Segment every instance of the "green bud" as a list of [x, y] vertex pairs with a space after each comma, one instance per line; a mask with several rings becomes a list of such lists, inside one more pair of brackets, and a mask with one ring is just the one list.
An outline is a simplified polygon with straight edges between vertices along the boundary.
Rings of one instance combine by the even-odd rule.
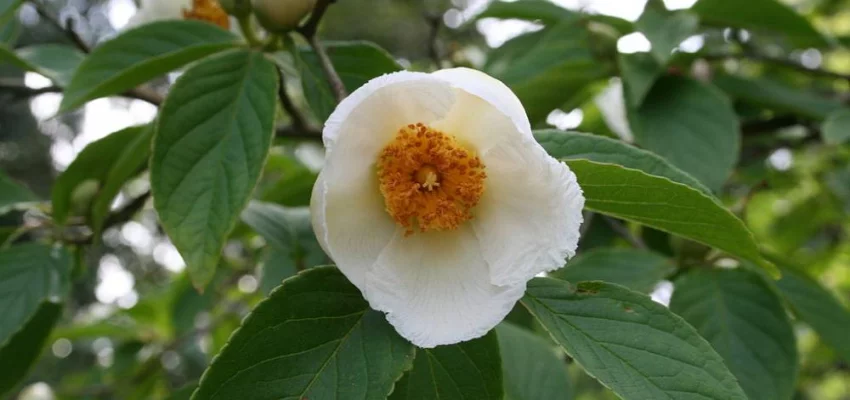
[[249, 16], [252, 10], [251, 0], [219, 0], [221, 7], [230, 15], [234, 16], [238, 18], [245, 17]]
[[316, 4], [316, 0], [252, 0], [254, 11], [257, 18], [261, 25], [270, 32], [281, 33], [289, 31], [297, 27], [302, 20], [312, 11]]

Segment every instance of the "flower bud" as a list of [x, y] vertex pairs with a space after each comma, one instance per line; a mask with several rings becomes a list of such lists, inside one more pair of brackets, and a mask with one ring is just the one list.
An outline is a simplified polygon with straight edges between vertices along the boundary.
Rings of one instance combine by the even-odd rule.
[[285, 32], [296, 28], [300, 22], [312, 11], [316, 3], [316, 0], [252, 0], [253, 8], [258, 20], [264, 28], [272, 32]]
[[251, 14], [252, 9], [251, 0], [219, 0], [221, 7], [230, 15], [237, 17], [246, 17]]

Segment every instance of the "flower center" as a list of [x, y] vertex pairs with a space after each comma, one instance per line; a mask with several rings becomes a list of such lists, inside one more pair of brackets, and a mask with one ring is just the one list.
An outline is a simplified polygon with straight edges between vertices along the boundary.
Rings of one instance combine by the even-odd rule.
[[486, 174], [479, 158], [458, 143], [455, 138], [421, 124], [402, 126], [395, 138], [383, 149], [378, 158], [378, 174], [380, 189], [385, 200], [386, 210], [398, 224], [407, 229], [407, 234], [412, 234], [416, 226], [422, 232], [456, 229], [460, 224], [472, 218], [471, 210], [479, 201], [483, 193]]

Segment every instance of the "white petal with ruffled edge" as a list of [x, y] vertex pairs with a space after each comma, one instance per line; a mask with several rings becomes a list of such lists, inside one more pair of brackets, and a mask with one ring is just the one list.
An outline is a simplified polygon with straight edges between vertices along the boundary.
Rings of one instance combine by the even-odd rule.
[[573, 256], [577, 247], [584, 203], [584, 197], [573, 172], [563, 163], [549, 156], [536, 141], [519, 137], [515, 140], [501, 144], [482, 155], [482, 161], [487, 167], [487, 187], [476, 209], [475, 217], [471, 222], [481, 243], [484, 257], [490, 266], [491, 282], [497, 285], [507, 285], [527, 281], [539, 273], [561, 268], [567, 259]]
[[504, 286], [493, 285], [490, 281], [487, 264], [483, 257], [479, 242], [468, 224], [453, 231], [420, 233], [404, 237], [404, 229], [399, 229], [367, 275], [365, 295], [372, 308], [387, 312], [387, 319], [401, 335], [419, 347], [427, 348], [469, 340], [482, 336], [499, 323], [505, 317], [525, 291], [525, 282]]
[[[314, 215], [314, 228], [326, 252], [354, 285], [363, 290], [365, 271], [377, 260], [379, 253], [390, 240], [396, 228], [395, 223], [385, 211], [385, 204], [379, 189], [375, 165], [378, 154], [402, 126], [416, 122], [428, 123], [447, 114], [455, 100], [453, 91], [447, 84], [427, 74], [408, 72], [399, 72], [374, 79], [356, 91], [339, 105], [327, 122], [323, 134], [324, 141], [327, 148], [327, 162], [313, 192], [311, 203]], [[346, 151], [333, 151], [341, 147]]]

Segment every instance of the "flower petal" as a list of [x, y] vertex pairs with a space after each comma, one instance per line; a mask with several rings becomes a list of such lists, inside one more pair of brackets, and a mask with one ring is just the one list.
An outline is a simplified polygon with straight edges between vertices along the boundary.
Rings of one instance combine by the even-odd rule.
[[[455, 87], [484, 100], [492, 105], [511, 120], [521, 134], [528, 137], [532, 137], [531, 126], [524, 108], [517, 96], [502, 82], [482, 72], [467, 68], [455, 68], [437, 71], [432, 74]], [[477, 115], [467, 115], [467, 117], [477, 117]]]
[[479, 243], [470, 227], [467, 225], [453, 231], [418, 233], [405, 237], [403, 229], [399, 229], [367, 275], [365, 295], [372, 308], [388, 313], [387, 318], [400, 334], [419, 347], [427, 348], [464, 341], [482, 336], [499, 323], [505, 317], [525, 291], [525, 282], [507, 286], [496, 286], [491, 284], [487, 264], [481, 254]]
[[527, 281], [539, 273], [561, 268], [567, 259], [574, 255], [578, 243], [584, 197], [573, 172], [564, 163], [552, 158], [534, 139], [519, 138], [502, 144], [482, 155], [482, 160], [488, 171], [487, 186], [471, 222], [482, 245], [482, 252], [490, 268], [491, 282], [496, 285], [509, 285]]
[[[419, 122], [426, 123], [444, 116], [454, 102], [454, 94], [448, 85], [428, 74], [408, 72], [398, 72], [374, 79], [354, 92], [338, 106], [326, 124], [323, 135], [327, 150], [325, 166], [314, 189], [311, 207], [314, 217], [314, 228], [325, 251], [355, 286], [363, 290], [365, 272], [377, 259], [380, 252], [390, 240], [397, 226], [385, 210], [384, 200], [380, 193], [375, 165], [379, 152], [403, 125]], [[345, 151], [332, 151], [338, 147]]]

